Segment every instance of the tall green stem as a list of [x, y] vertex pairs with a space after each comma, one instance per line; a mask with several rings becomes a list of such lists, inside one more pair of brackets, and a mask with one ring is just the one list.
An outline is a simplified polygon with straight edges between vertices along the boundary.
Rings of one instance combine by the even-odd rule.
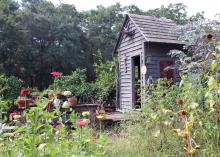
[[100, 135], [102, 131], [102, 125], [101, 120], [99, 120], [100, 122]]

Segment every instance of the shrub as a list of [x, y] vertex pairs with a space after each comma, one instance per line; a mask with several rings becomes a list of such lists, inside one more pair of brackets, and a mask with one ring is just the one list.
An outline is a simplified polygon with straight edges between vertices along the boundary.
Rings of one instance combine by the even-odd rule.
[[115, 61], [108, 61], [104, 62], [96, 63], [94, 65], [96, 78], [93, 82], [89, 82], [87, 78], [86, 71], [85, 69], [77, 69], [73, 71], [71, 75], [67, 75], [63, 76], [55, 77], [54, 83], [48, 88], [51, 90], [55, 90], [53, 89], [60, 91], [65, 91], [67, 90], [72, 92], [72, 94], [78, 97], [82, 100], [86, 101], [90, 101], [99, 99], [104, 101], [110, 99], [110, 97], [114, 97], [115, 93], [116, 79], [116, 72], [114, 64], [115, 64]]
[[18, 77], [10, 76], [0, 75], [0, 96], [4, 98], [2, 99], [8, 99], [12, 100], [17, 98], [19, 94], [20, 89], [21, 89], [23, 85], [24, 87], [24, 84], [22, 80], [17, 78]]
[[94, 64], [94, 65], [95, 70], [96, 78], [93, 84], [94, 95], [96, 99], [107, 100], [108, 100], [110, 96], [114, 95], [116, 86], [116, 73], [115, 66], [115, 62], [114, 60], [112, 61], [107, 61], [103, 63], [104, 62]]
[[57, 77], [55, 78], [54, 83], [48, 88], [52, 89], [56, 88], [56, 90], [63, 91], [71, 91], [73, 95], [78, 97], [82, 97], [89, 98], [92, 92], [91, 85], [87, 80], [86, 71], [85, 69], [76, 69], [76, 70], [71, 73], [73, 74]]
[[0, 75], [0, 107], [0, 111], [8, 113], [10, 109], [14, 104], [14, 100], [18, 97], [20, 89], [21, 89], [24, 84], [22, 80], [18, 79], [17, 77], [11, 76]]

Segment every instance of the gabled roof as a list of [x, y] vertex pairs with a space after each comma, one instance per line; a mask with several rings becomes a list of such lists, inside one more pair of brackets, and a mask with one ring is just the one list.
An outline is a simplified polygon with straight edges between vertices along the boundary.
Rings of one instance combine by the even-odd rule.
[[121, 31], [122, 31], [126, 24], [128, 19], [130, 19], [133, 23], [139, 32], [143, 35], [144, 39], [148, 42], [154, 42], [167, 43], [171, 43], [182, 44], [178, 39], [178, 34], [176, 33], [174, 33], [177, 27], [176, 23], [169, 19], [163, 18], [159, 18], [148, 16], [139, 15], [133, 14], [127, 14], [123, 25], [118, 38], [114, 52], [116, 52], [117, 49], [121, 41], [121, 37], [122, 35]]

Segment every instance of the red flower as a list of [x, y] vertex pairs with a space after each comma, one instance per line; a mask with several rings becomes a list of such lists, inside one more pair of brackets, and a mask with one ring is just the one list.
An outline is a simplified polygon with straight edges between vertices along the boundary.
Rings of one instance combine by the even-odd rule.
[[59, 72], [54, 71], [54, 72], [49, 73], [54, 77], [62, 76], [61, 75], [61, 73]]
[[29, 94], [29, 90], [27, 89], [22, 89], [20, 92], [21, 95], [28, 95]]
[[78, 119], [77, 121], [76, 119], [76, 125], [78, 126], [82, 126], [80, 127], [88, 125], [88, 122], [86, 120], [82, 119]]
[[9, 116], [13, 117], [19, 114], [17, 112], [13, 112], [9, 114], [11, 115]]

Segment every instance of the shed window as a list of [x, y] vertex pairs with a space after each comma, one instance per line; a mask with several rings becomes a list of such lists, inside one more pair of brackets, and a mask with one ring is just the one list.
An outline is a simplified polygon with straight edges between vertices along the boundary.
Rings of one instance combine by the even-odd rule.
[[160, 61], [160, 76], [161, 78], [174, 79], [174, 69], [167, 69], [169, 70], [165, 69], [169, 66], [173, 66], [174, 65], [174, 61], [172, 60], [162, 60], [164, 61]]

